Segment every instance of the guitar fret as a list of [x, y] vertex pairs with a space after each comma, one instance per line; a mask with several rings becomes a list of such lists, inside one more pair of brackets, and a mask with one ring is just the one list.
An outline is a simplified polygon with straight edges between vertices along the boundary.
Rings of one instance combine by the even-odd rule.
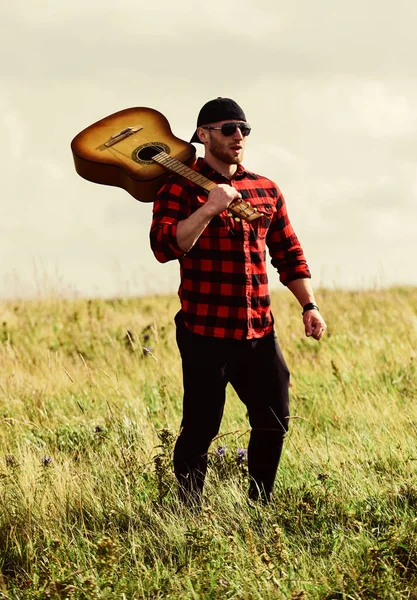
[[192, 169], [182, 163], [176, 159], [162, 152], [157, 155], [153, 157], [154, 160], [169, 169], [189, 179], [194, 183], [201, 186], [208, 191], [214, 188], [216, 184], [215, 184], [200, 174], [197, 173]]

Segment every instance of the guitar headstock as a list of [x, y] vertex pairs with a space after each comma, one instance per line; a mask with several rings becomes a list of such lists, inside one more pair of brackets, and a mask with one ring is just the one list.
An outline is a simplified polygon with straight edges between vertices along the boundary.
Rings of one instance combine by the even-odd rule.
[[251, 203], [242, 199], [236, 199], [229, 204], [228, 209], [233, 216], [237, 219], [242, 219], [248, 221], [252, 221], [262, 216], [260, 212], [258, 212], [257, 208], [250, 204]]

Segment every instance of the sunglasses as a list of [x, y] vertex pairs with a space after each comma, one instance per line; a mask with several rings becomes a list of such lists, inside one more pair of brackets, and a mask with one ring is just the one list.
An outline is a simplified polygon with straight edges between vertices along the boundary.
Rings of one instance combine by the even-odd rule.
[[244, 122], [238, 123], [231, 122], [225, 123], [221, 127], [207, 126], [202, 126], [203, 129], [220, 130], [225, 137], [228, 137], [234, 134], [237, 130], [238, 127], [243, 137], [245, 137], [249, 135], [251, 131], [251, 128], [249, 124]]

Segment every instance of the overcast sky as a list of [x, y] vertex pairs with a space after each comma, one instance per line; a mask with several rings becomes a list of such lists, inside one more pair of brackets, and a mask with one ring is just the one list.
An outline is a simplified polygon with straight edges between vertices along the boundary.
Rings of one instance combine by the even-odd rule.
[[[152, 205], [137, 202], [123, 190], [90, 183], [78, 177], [73, 165], [69, 142], [80, 131], [102, 117], [131, 106], [149, 106], [163, 112], [177, 136], [189, 140], [194, 130], [198, 111], [206, 101], [220, 95], [234, 98], [243, 108], [252, 127], [244, 163], [247, 168], [274, 179], [285, 195], [292, 223], [304, 247], [316, 286], [369, 287], [406, 283], [417, 285], [417, 69], [416, 0], [315, 0], [221, 0], [193, 1], [87, 0], [14, 0], [0, 8], [1, 26], [0, 149], [2, 172], [0, 203], [0, 277], [2, 297], [33, 295], [49, 286], [62, 293], [81, 295], [109, 295], [176, 292], [178, 284], [178, 264], [159, 265], [148, 247]], [[271, 267], [271, 288], [279, 287], [278, 278]]]

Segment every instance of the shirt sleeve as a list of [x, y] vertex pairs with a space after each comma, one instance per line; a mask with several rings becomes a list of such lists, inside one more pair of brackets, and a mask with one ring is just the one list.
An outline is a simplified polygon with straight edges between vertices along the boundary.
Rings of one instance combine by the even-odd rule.
[[188, 205], [183, 188], [176, 183], [168, 181], [158, 192], [153, 208], [153, 219], [150, 232], [150, 238], [151, 248], [156, 258], [159, 262], [164, 263], [178, 258], [185, 254], [178, 244], [176, 235], [178, 222], [188, 217], [189, 213]]
[[276, 209], [277, 208], [267, 234], [266, 241], [271, 258], [271, 263], [277, 270], [279, 274], [281, 283], [285, 285], [296, 279], [307, 278], [311, 278], [310, 271], [303, 250], [290, 222], [287, 211], [285, 200], [278, 187], [277, 190], [278, 195]]

